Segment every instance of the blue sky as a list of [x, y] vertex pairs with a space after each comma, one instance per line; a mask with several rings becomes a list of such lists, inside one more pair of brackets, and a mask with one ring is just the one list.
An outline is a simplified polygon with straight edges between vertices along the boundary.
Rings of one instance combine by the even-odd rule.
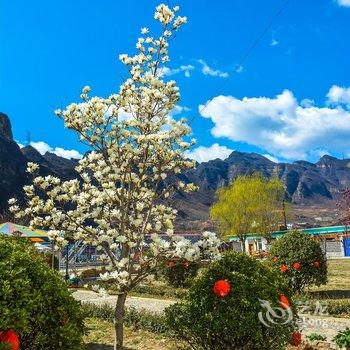
[[[193, 132], [198, 141], [190, 155], [200, 161], [218, 157], [224, 158], [233, 150], [256, 152], [282, 160], [308, 159], [315, 162], [322, 154], [328, 153], [339, 157], [350, 156], [350, 45], [350, 0], [290, 0], [287, 6], [240, 68], [238, 63], [285, 1], [236, 0], [198, 1], [169, 1], [170, 6], [181, 5], [180, 14], [188, 16], [188, 24], [181, 29], [170, 50], [169, 77], [176, 80], [180, 88], [182, 99], [183, 115], [192, 120]], [[152, 31], [158, 29], [152, 14], [158, 1], [73, 0], [31, 1], [0, 0], [2, 17], [0, 23], [1, 48], [0, 69], [0, 110], [11, 117], [15, 139], [24, 144], [29, 130], [33, 141], [42, 152], [50, 148], [62, 155], [69, 156], [86, 151], [77, 141], [73, 133], [65, 129], [61, 121], [52, 112], [78, 100], [82, 86], [91, 85], [94, 95], [105, 96], [117, 91], [126, 74], [125, 68], [118, 60], [119, 53], [135, 53], [135, 43], [140, 34], [140, 28], [146, 26]], [[204, 110], [200, 107], [208, 101], [212, 100]]]

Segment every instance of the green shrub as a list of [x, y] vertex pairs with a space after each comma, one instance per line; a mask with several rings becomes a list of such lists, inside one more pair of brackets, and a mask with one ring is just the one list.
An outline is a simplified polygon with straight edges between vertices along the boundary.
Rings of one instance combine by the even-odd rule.
[[82, 309], [84, 316], [84, 318], [93, 317], [91, 318], [96, 318], [107, 321], [112, 322], [113, 322], [114, 318], [114, 308], [108, 304], [96, 305], [97, 304], [87, 303], [83, 303], [82, 305]]
[[9, 329], [14, 330], [18, 333], [21, 344], [21, 350], [57, 349], [74, 350], [79, 349], [84, 331], [83, 316], [80, 310], [80, 304], [71, 295], [66, 284], [58, 273], [50, 269], [45, 257], [37, 253], [31, 243], [24, 239], [13, 237], [0, 236], [0, 303], [1, 307], [0, 320], [0, 329], [5, 330]]
[[0, 350], [12, 350], [12, 345], [10, 343], [6, 342], [0, 342]]
[[175, 287], [185, 287], [189, 285], [191, 280], [196, 276], [199, 268], [199, 264], [195, 262], [190, 262], [185, 260], [177, 259], [173, 259], [166, 262], [160, 269], [160, 274], [163, 275], [167, 282], [171, 285]]
[[347, 327], [345, 330], [339, 332], [333, 339], [334, 342], [342, 349], [346, 349], [346, 350], [350, 349], [350, 328]]
[[[169, 333], [170, 331], [165, 321], [165, 317], [163, 313], [156, 313], [150, 312], [146, 310], [138, 310], [134, 308], [127, 308], [125, 314], [124, 319], [125, 325], [134, 329], [138, 330], [142, 330], [149, 331], [154, 333], [163, 334]], [[114, 318], [114, 308], [107, 304], [99, 305], [88, 303], [83, 303], [83, 310], [85, 317], [92, 317], [111, 322], [113, 322]]]
[[315, 333], [311, 333], [311, 334], [306, 336], [306, 338], [310, 341], [314, 342], [315, 341], [326, 341], [327, 339], [327, 337], [326, 336], [313, 332]]
[[79, 276], [82, 280], [92, 278], [96, 278], [100, 276], [100, 274], [107, 272], [105, 271], [107, 270], [103, 267], [98, 269], [94, 268], [88, 269], [81, 271], [81, 274], [80, 272]]
[[327, 300], [327, 311], [329, 315], [340, 316], [340, 315], [345, 316], [350, 316], [350, 300]]
[[54, 259], [53, 268], [58, 271], [59, 271], [59, 260], [57, 256], [53, 256], [51, 252], [47, 252], [45, 253], [41, 253], [45, 258], [49, 266], [52, 268], [52, 258]]
[[[295, 307], [291, 304], [288, 312], [282, 309], [279, 301], [282, 294], [291, 301], [291, 290], [279, 275], [255, 259], [241, 253], [226, 252], [220, 260], [211, 264], [194, 282], [190, 289], [187, 299], [183, 302], [172, 305], [165, 310], [167, 323], [177, 337], [187, 341], [193, 349], [214, 350], [231, 349], [260, 350], [272, 350], [284, 349], [296, 327], [296, 321], [294, 317]], [[270, 306], [280, 314], [280, 320], [273, 318], [275, 322], [266, 323], [266, 310], [262, 305], [262, 301], [269, 302]], [[217, 296], [214, 291], [218, 285], [219, 280], [222, 285], [222, 297]], [[224, 288], [227, 281], [232, 289], [228, 292]], [[287, 324], [280, 324], [287, 321], [285, 317], [290, 314], [292, 316]], [[266, 324], [259, 319], [261, 315]]]
[[270, 249], [268, 262], [287, 279], [294, 293], [300, 293], [307, 286], [314, 285], [318, 286], [327, 282], [327, 263], [325, 255], [322, 251], [320, 245], [311, 237], [299, 231], [291, 231], [280, 238], [274, 241]]

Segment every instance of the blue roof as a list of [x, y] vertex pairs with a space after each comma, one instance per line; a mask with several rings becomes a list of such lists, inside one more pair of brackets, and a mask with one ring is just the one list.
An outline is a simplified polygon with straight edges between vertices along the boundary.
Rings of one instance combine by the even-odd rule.
[[[349, 232], [350, 230], [348, 226], [330, 226], [328, 227], [322, 227], [303, 229], [298, 229], [300, 230], [306, 234], [313, 235], [322, 235], [336, 233], [342, 233]], [[276, 231], [272, 233], [272, 237], [275, 238], [279, 237], [285, 234], [291, 230], [284, 230], [282, 231]], [[247, 238], [254, 239], [258, 239], [262, 237], [256, 234], [249, 234], [248, 233]], [[233, 241], [238, 240], [238, 238], [233, 236], [229, 238], [229, 241]]]
[[[307, 234], [314, 235], [318, 235], [336, 233], [343, 233], [349, 231], [349, 228], [346, 226], [330, 226], [328, 227], [322, 227], [303, 229], [299, 229], [302, 231]], [[288, 230], [284, 230], [286, 231], [277, 231], [273, 233], [274, 238], [284, 234], [288, 232]]]

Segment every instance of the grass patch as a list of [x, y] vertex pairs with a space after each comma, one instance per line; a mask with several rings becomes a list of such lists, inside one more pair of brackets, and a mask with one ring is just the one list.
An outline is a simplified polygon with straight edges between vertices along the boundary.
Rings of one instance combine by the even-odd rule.
[[328, 284], [317, 287], [309, 287], [302, 296], [296, 297], [297, 301], [302, 301], [309, 306], [307, 313], [314, 313], [318, 301], [322, 305], [326, 305], [327, 307], [325, 311], [329, 316], [340, 317], [350, 317], [350, 259], [338, 259], [336, 260], [328, 260]]
[[322, 295], [323, 292], [325, 296], [326, 295], [332, 295], [337, 296], [337, 294], [342, 295], [347, 295], [346, 297], [350, 298], [350, 259], [338, 259], [334, 260], [328, 260], [328, 282], [326, 285], [318, 287], [313, 287], [308, 290], [311, 292], [318, 293]]
[[[169, 338], [164, 335], [154, 333], [142, 330], [136, 330], [127, 326], [125, 329], [125, 350], [179, 350], [182, 346], [181, 342]], [[86, 350], [113, 350], [114, 332], [113, 323], [111, 322], [92, 317], [85, 320], [85, 322], [88, 329], [88, 333], [84, 338], [84, 342], [86, 345]]]

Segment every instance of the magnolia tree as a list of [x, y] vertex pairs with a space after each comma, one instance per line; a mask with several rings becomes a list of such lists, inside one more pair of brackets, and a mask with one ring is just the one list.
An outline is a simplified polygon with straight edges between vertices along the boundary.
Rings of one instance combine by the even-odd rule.
[[[123, 347], [123, 321], [125, 302], [128, 292], [169, 258], [178, 258], [194, 261], [204, 256], [213, 258], [218, 252], [219, 241], [213, 233], [204, 232], [200, 241], [194, 244], [188, 240], [173, 236], [173, 222], [177, 212], [166, 204], [175, 191], [191, 192], [197, 188], [192, 184], [184, 184], [175, 175], [194, 166], [194, 162], [187, 160], [184, 153], [195, 140], [188, 141], [190, 130], [185, 119], [175, 120], [169, 115], [179, 100], [180, 95], [175, 81], [163, 81], [164, 64], [169, 61], [168, 52], [169, 41], [174, 38], [176, 32], [186, 21], [186, 17], [177, 16], [178, 7], [171, 9], [163, 3], [156, 8], [155, 18], [162, 25], [162, 34], [157, 38], [150, 36], [146, 27], [141, 29], [142, 37], [138, 39], [136, 46], [138, 53], [132, 57], [122, 53], [119, 57], [131, 75], [121, 86], [119, 92], [106, 98], [89, 97], [90, 88], [85, 86], [81, 95], [82, 103], [71, 103], [65, 110], [57, 110], [56, 114], [63, 119], [66, 127], [75, 131], [83, 143], [89, 146], [91, 150], [79, 163], [76, 169], [80, 178], [64, 181], [52, 176], [36, 176], [32, 185], [24, 187], [28, 207], [21, 209], [15, 199], [10, 199], [11, 209], [18, 218], [29, 217], [31, 226], [47, 229], [51, 239], [57, 247], [63, 247], [66, 243], [67, 234], [103, 250], [109, 264], [103, 278], [114, 283], [119, 291], [115, 309], [115, 350]], [[28, 163], [28, 171], [34, 175], [40, 167], [33, 163]], [[150, 236], [150, 242], [146, 245], [145, 236]], [[166, 233], [168, 239], [163, 239], [160, 233]]]

